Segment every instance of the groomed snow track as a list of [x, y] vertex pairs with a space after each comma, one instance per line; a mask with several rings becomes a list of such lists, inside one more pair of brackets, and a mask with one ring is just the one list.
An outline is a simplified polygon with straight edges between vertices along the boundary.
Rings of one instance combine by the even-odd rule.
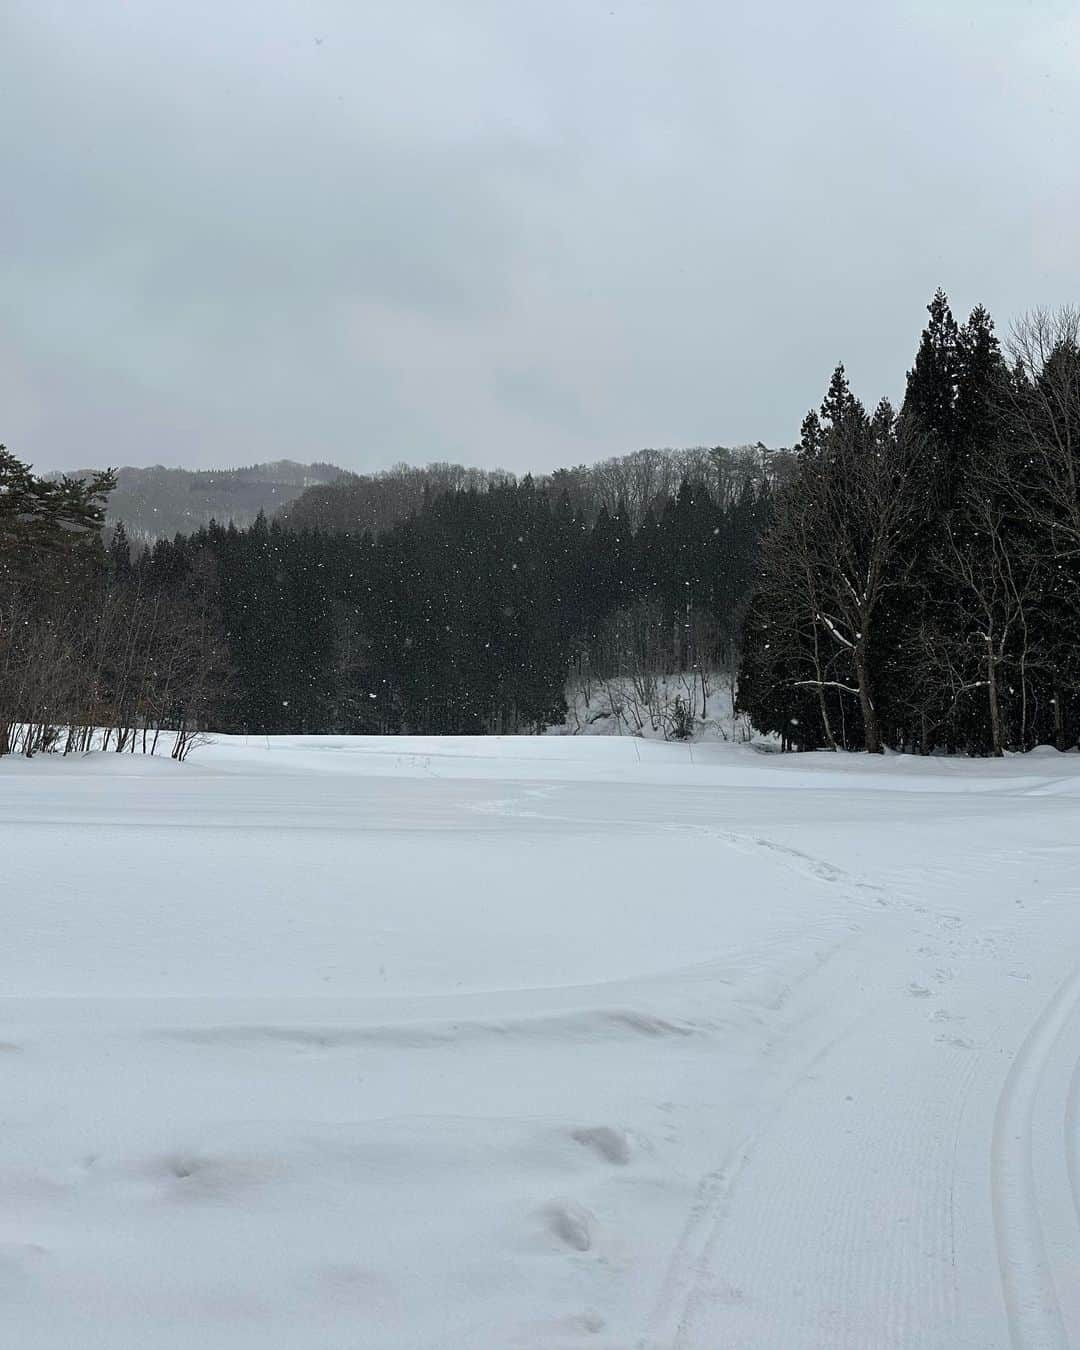
[[[1074, 1217], [1080, 1225], [1080, 1189], [1077, 1184], [1080, 1137], [1077, 1133], [1078, 1094], [1080, 1087], [1080, 972], [1078, 968], [1061, 984], [1032, 1027], [1012, 1063], [999, 1100], [994, 1129], [991, 1170], [998, 1257], [1012, 1343], [1016, 1350], [1068, 1350], [1070, 1346], [1048, 1254], [1035, 1175], [1033, 1137], [1037, 1103], [1057, 1046], [1071, 1030], [1069, 1045], [1077, 1053], [1069, 1080], [1068, 1105], [1062, 1121], [1062, 1179], [1073, 1199]], [[1073, 1279], [1080, 1279], [1080, 1268], [1073, 1267]]]

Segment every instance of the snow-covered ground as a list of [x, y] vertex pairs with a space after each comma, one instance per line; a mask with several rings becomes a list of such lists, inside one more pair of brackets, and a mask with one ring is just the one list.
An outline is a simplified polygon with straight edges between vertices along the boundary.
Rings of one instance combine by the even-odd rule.
[[688, 672], [626, 676], [571, 678], [566, 687], [567, 716], [562, 724], [547, 728], [548, 735], [614, 735], [666, 740], [719, 740], [747, 744], [755, 737], [747, 716], [734, 712], [734, 678], [729, 671]]
[[554, 736], [519, 740], [220, 740], [181, 764], [115, 756], [0, 762], [3, 1025], [0, 1030], [0, 1293], [5, 1344], [25, 1350], [347, 1350], [557, 1347], [1023, 1348], [1080, 1346], [1080, 760], [1047, 752], [996, 762], [764, 754], [747, 746]]

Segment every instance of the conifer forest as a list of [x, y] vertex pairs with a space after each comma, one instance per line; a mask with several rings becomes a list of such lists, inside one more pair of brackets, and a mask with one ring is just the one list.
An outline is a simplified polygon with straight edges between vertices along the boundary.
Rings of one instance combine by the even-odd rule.
[[1073, 310], [1031, 312], [1003, 342], [982, 307], [959, 323], [941, 290], [932, 299], [900, 404], [862, 402], [839, 364], [791, 449], [648, 451], [533, 478], [436, 465], [322, 484], [245, 528], [217, 524], [150, 543], [104, 525], [111, 473], [57, 480], [38, 476], [10, 450], [0, 455], [0, 752], [85, 749], [95, 734], [116, 751], [153, 748], [163, 730], [180, 758], [199, 733], [530, 733], [563, 720], [570, 678], [704, 670], [737, 672], [737, 704], [756, 728], [790, 748], [996, 755], [1044, 744], [1071, 748], [1080, 730], [1080, 316]]

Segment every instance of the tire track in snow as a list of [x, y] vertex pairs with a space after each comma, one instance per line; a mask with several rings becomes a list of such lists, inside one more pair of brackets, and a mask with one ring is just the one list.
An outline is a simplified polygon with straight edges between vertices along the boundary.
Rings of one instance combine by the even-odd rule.
[[1069, 1087], [1065, 1123], [1065, 1138], [1066, 1162], [1075, 1215], [1080, 1224], [1080, 1059], [1078, 1059]]
[[[1011, 1338], [1015, 1350], [1068, 1350], [1069, 1344], [1051, 1273], [1038, 1207], [1033, 1160], [1033, 1121], [1035, 1106], [1046, 1067], [1059, 1040], [1080, 1005], [1080, 967], [1061, 984], [1032, 1027], [1014, 1059], [1000, 1095], [994, 1125], [991, 1159], [992, 1199], [1000, 1273]], [[1065, 1140], [1074, 1200], [1077, 1196], [1075, 1146]], [[1066, 1131], [1075, 1120], [1077, 1073], [1074, 1077], [1066, 1119]]]
[[638, 1341], [638, 1350], [664, 1350], [678, 1341], [687, 1305], [694, 1290], [705, 1274], [705, 1261], [712, 1233], [722, 1220], [737, 1180], [750, 1161], [760, 1131], [748, 1136], [733, 1149], [721, 1165], [701, 1178], [678, 1241], [669, 1259], [667, 1269], [644, 1336]]
[[[819, 1046], [773, 1100], [763, 1105], [756, 1128], [730, 1151], [719, 1165], [701, 1177], [679, 1238], [672, 1252], [645, 1333], [637, 1343], [638, 1350], [680, 1350], [688, 1344], [690, 1310], [695, 1297], [708, 1273], [712, 1251], [743, 1173], [753, 1164], [756, 1150], [816, 1068], [860, 1025], [854, 1017]], [[777, 1013], [795, 989], [813, 978], [843, 950], [865, 935], [862, 925], [849, 922], [858, 913], [876, 915], [900, 902], [879, 886], [852, 875], [843, 868], [759, 834], [746, 834], [683, 822], [662, 826], [666, 832], [679, 832], [712, 839], [746, 856], [761, 857], [764, 853], [786, 869], [807, 880], [836, 888], [851, 908], [845, 934], [819, 954], [815, 963], [782, 990], [778, 1000], [767, 1007]]]
[[[688, 1320], [692, 1303], [709, 1270], [711, 1254], [742, 1175], [753, 1162], [757, 1150], [799, 1090], [824, 1060], [859, 1026], [859, 1018], [852, 1018], [815, 1050], [772, 1100], [761, 1105], [757, 1126], [728, 1153], [720, 1165], [701, 1176], [687, 1218], [670, 1258], [645, 1333], [637, 1344], [637, 1350], [683, 1350], [689, 1333]], [[841, 939], [826, 952], [818, 964], [795, 981], [798, 986], [806, 983], [852, 942], [857, 933]]]
[[[859, 1348], [954, 1345], [948, 1339], [912, 1339], [920, 1316], [939, 1330], [953, 1324], [948, 1172], [953, 1150], [926, 1151], [935, 1114], [934, 1094], [911, 1096], [902, 1115], [877, 1091], [895, 1076], [881, 1056], [878, 1084], [858, 1092], [870, 1113], [854, 1131], [842, 1130], [834, 1107], [875, 1044], [896, 1028], [861, 1009], [823, 1046], [771, 1110], [751, 1142], [745, 1162], [712, 1217], [702, 1250], [684, 1280], [678, 1307], [655, 1327], [651, 1350], [702, 1350], [706, 1346]], [[894, 1179], [904, 1172], [905, 1185], [899, 1189]]]

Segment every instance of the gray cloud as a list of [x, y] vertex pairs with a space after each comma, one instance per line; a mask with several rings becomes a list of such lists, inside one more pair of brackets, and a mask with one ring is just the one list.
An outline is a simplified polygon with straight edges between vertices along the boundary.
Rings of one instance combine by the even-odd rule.
[[0, 19], [0, 71], [8, 114], [0, 123], [0, 437], [43, 467], [108, 462], [236, 463], [288, 454], [366, 468], [435, 457], [537, 470], [650, 445], [789, 440], [840, 357], [867, 398], [898, 393], [930, 291], [945, 283], [959, 310], [984, 300], [1002, 324], [1028, 305], [1077, 299], [1074, 227], [1080, 196], [1071, 133], [1080, 120], [1080, 19], [1072, 5], [1001, 0], [744, 3], [426, 0], [389, 4], [330, 1], [13, 0]]

